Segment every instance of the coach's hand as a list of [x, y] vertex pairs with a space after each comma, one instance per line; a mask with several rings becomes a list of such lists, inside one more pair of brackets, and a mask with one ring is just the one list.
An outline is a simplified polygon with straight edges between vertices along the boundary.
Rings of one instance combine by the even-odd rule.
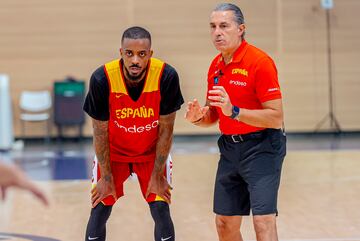
[[110, 195], [114, 197], [115, 201], [117, 198], [116, 191], [114, 183], [113, 176], [111, 175], [106, 175], [105, 178], [101, 177], [94, 188], [91, 191], [91, 200], [92, 206], [93, 208], [97, 206], [103, 199]]
[[170, 190], [172, 190], [172, 188], [167, 181], [166, 177], [162, 174], [154, 174], [154, 172], [151, 176], [146, 194], [146, 198], [152, 193], [153, 193], [159, 196], [164, 199], [167, 203], [171, 203], [171, 194]]
[[230, 98], [228, 94], [223, 86], [213, 86], [213, 89], [208, 91], [209, 95], [208, 98], [210, 101], [210, 105], [220, 107], [222, 111], [225, 116], [231, 116], [232, 114], [232, 108], [233, 106], [230, 100]]
[[193, 99], [195, 100], [188, 102], [185, 115], [184, 118], [190, 122], [193, 123], [195, 123], [202, 119], [209, 109], [209, 107], [207, 106], [201, 107], [197, 99]]

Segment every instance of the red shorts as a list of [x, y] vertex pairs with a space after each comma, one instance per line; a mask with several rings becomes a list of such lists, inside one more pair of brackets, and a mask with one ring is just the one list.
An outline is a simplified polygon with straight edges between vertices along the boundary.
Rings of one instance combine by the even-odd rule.
[[[160, 197], [153, 193], [150, 194], [147, 198], [145, 197], [148, 186], [149, 181], [151, 176], [154, 164], [153, 160], [148, 162], [136, 163], [111, 162], [111, 168], [114, 180], [117, 196], [117, 198], [124, 196], [123, 184], [128, 178], [132, 173], [135, 173], [139, 182], [142, 194], [145, 200], [149, 203], [155, 201], [165, 201]], [[97, 182], [100, 178], [100, 168], [96, 156], [95, 156], [93, 164], [92, 188], [94, 188]], [[170, 155], [169, 155], [166, 162], [166, 166], [164, 174], [167, 179], [168, 183], [171, 184], [172, 174], [172, 160]], [[116, 202], [113, 196], [108, 196], [101, 201], [105, 205], [112, 205]]]

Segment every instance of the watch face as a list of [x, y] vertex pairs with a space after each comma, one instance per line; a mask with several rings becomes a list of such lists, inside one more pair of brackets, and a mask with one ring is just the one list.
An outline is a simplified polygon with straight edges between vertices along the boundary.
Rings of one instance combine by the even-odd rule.
[[239, 112], [239, 107], [235, 106], [233, 106], [233, 113], [234, 113], [238, 114]]
[[233, 106], [232, 111], [232, 115], [229, 117], [233, 119], [237, 117], [239, 113], [240, 110], [239, 107], [235, 106]]

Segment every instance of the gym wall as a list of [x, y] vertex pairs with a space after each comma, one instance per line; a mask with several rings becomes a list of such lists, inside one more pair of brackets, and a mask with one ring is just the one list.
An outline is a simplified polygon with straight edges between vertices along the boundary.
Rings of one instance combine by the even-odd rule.
[[[179, 73], [183, 95], [186, 101], [196, 98], [205, 103], [206, 77], [208, 67], [212, 59], [217, 53], [210, 40], [209, 27], [209, 14], [218, 2], [213, 0], [200, 1], [144, 0], [64, 0], [60, 1], [48, 0], [0, 0], [0, 73], [9, 74], [11, 82], [11, 92], [14, 110], [14, 120], [15, 136], [21, 137], [18, 102], [20, 91], [28, 90], [52, 89], [54, 81], [62, 79], [70, 75], [88, 82], [91, 74], [97, 67], [108, 61], [119, 57], [120, 38], [122, 33], [128, 26], [139, 25], [145, 27], [152, 33], [154, 57], [162, 59], [176, 68]], [[285, 120], [287, 130], [293, 132], [314, 131], [316, 126], [329, 113], [328, 80], [326, 16], [319, 0], [241, 0], [232, 2], [238, 4], [242, 9], [245, 16], [247, 41], [266, 51], [276, 62], [284, 98]], [[360, 69], [356, 63], [360, 58], [360, 30], [355, 19], [360, 9], [360, 0], [334, 0], [335, 7], [330, 11], [331, 27], [332, 68], [334, 95], [334, 113], [344, 131], [360, 130], [359, 79]], [[185, 104], [177, 116], [175, 134], [217, 133], [217, 128], [196, 128], [183, 119]], [[34, 125], [28, 129], [27, 136], [44, 136], [44, 125]], [[91, 136], [92, 132], [90, 119], [83, 130], [86, 136]], [[326, 131], [329, 127], [329, 120], [320, 128]], [[76, 133], [76, 128], [69, 128], [68, 133]], [[52, 135], [57, 136], [56, 129], [52, 128]]]

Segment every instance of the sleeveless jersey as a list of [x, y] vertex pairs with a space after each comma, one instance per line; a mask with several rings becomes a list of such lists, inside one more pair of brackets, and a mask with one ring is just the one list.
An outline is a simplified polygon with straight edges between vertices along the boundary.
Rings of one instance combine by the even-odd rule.
[[126, 86], [121, 64], [119, 59], [109, 62], [104, 66], [109, 85], [109, 105], [110, 117], [108, 123], [109, 127], [110, 161], [123, 162], [139, 162], [154, 161], [156, 153], [156, 146], [158, 135], [159, 116], [161, 96], [160, 91], [160, 81], [165, 63], [155, 58], [151, 58], [148, 65], [143, 90], [138, 100], [134, 101], [129, 94]]

